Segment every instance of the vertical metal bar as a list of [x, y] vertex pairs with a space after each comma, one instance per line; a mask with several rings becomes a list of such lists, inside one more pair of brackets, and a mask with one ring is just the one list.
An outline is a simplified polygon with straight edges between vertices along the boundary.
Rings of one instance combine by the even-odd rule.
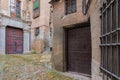
[[[110, 10], [111, 14], [110, 19], [110, 24], [111, 22], [110, 26], [111, 24], [110, 29], [111, 33], [112, 31], [112, 5], [111, 3]], [[112, 39], [112, 38], [111, 37], [111, 39]], [[112, 42], [111, 41], [111, 43], [112, 43]]]
[[[102, 68], [104, 64], [104, 58], [103, 54], [104, 50], [104, 47], [102, 45], [101, 49], [102, 47]], [[102, 30], [101, 35], [103, 35], [103, 7], [102, 9], [102, 13], [101, 11], [102, 17], [102, 29], [101, 32]], [[102, 43], [103, 45], [103, 40], [104, 41], [102, 36], [101, 40], [102, 38]]]
[[104, 28], [103, 21], [103, 16], [104, 18], [103, 13], [103, 7], [102, 10], [102, 30], [101, 35], [103, 35], [103, 26]]
[[[105, 18], [106, 22], [105, 20], [106, 24], [105, 22], [106, 28], [106, 34], [108, 31], [108, 19], [107, 21], [108, 17], [107, 19], [108, 15], [108, 11], [107, 13], [108, 9], [107, 7], [105, 12], [106, 14]], [[106, 46], [106, 69], [108, 69], [108, 46]], [[108, 40], [106, 35], [106, 44], [108, 44]], [[106, 1], [106, 7], [108, 3]], [[107, 77], [107, 74], [106, 75]]]
[[118, 0], [116, 0], [116, 26], [118, 30], [118, 24], [119, 26], [118, 22], [119, 23], [118, 19], [118, 15], [119, 7]]
[[117, 65], [116, 63], [117, 67], [117, 76], [119, 73], [119, 46], [117, 46], [117, 57], [116, 55], [117, 59]]
[[103, 46], [101, 46], [101, 66], [103, 66]]
[[[119, 12], [120, 8], [120, 0], [117, 0], [117, 6], [118, 4], [117, 8], [118, 7], [117, 11], [118, 9], [118, 29], [120, 26], [120, 21], [119, 23], [120, 17], [120, 10]], [[119, 51], [120, 47], [119, 45], [118, 48], [118, 57], [119, 55], [118, 60], [118, 76], [120, 76], [120, 60], [119, 62], [120, 58], [120, 49]], [[120, 36], [119, 38], [120, 35], [118, 31], [118, 42], [119, 44], [119, 40]]]
[[[107, 13], [108, 8], [106, 8], [105, 13], [106, 14], [105, 19], [106, 21], [105, 22], [106, 32], [106, 34], [108, 30], [107, 19], [108, 16]], [[106, 5], [107, 7], [107, 3], [106, 1]]]
[[[112, 51], [112, 47], [111, 45], [111, 50], [110, 54], [111, 62], [110, 60], [111, 64], [110, 62], [111, 73], [112, 71], [112, 61], [113, 63], [112, 59], [112, 55], [113, 49]], [[112, 76], [111, 77], [112, 79]]]
[[[105, 50], [103, 46], [102, 47], [102, 68], [104, 65], [104, 50]], [[102, 10], [102, 30], [101, 35], [105, 34], [103, 32], [103, 26], [104, 28], [103, 21], [104, 16], [103, 13], [103, 7]], [[102, 45], [104, 40], [102, 36]], [[104, 75], [104, 74], [103, 73], [103, 75]], [[103, 77], [104, 79], [104, 76]]]
[[107, 46], [105, 46], [105, 57], [106, 55], [105, 60], [106, 62], [105, 67], [107, 70]]
[[[107, 7], [105, 11], [106, 15], [106, 18], [105, 16], [106, 20], [106, 24], [105, 22], [106, 26], [106, 34], [108, 31], [108, 19], [107, 21], [108, 15], [108, 8]], [[106, 1], [106, 7], [108, 3]]]
[[[116, 0], [116, 27], [118, 30], [118, 0]], [[117, 46], [117, 76], [119, 73], [119, 46]], [[119, 43], [118, 39], [120, 39], [118, 37], [119, 35], [117, 30], [117, 43]]]
[[[103, 33], [103, 16], [102, 11], [103, 13], [103, 8], [101, 8], [101, 21], [102, 19], [101, 24], [101, 36]], [[103, 47], [101, 45], [101, 66], [103, 66]], [[103, 37], [99, 38], [101, 39], [101, 44], [103, 44]]]
[[[113, 64], [112, 56], [113, 52], [112, 54], [113, 50], [112, 52], [112, 45], [111, 47], [111, 73], [113, 70], [112, 62]], [[110, 21], [111, 23], [111, 33], [112, 31], [112, 13], [113, 15], [112, 8], [112, 3], [111, 5], [111, 17], [110, 15], [111, 19]], [[113, 41], [112, 40], [113, 36], [112, 38], [112, 33], [111, 36], [111, 45]]]
[[119, 23], [120, 19], [120, 0], [116, 1], [118, 2], [118, 27], [120, 27], [120, 21]]

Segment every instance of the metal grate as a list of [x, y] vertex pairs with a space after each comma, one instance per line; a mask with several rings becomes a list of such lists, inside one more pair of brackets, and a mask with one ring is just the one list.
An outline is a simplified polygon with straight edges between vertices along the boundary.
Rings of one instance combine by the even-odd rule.
[[101, 67], [100, 67], [103, 74], [103, 80], [120, 80], [120, 54], [119, 56], [120, 52], [120, 19], [119, 21], [120, 17], [120, 0], [105, 0], [104, 4], [103, 2], [103, 7], [101, 9], [101, 35], [100, 40], [101, 38], [101, 46], [100, 44], [101, 50]]
[[77, 9], [77, 7], [76, 3], [77, 5], [76, 0], [65, 0], [65, 14], [67, 15], [68, 14], [75, 13]]

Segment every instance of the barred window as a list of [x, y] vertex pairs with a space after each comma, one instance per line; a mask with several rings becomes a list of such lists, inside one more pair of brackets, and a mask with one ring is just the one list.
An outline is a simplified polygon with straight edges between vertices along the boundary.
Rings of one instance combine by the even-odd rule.
[[35, 29], [35, 36], [38, 36], [40, 32], [39, 29], [39, 27], [38, 27], [36, 28]]
[[12, 17], [15, 17], [16, 16], [16, 12], [15, 9], [16, 11], [15, 7], [16, 8], [15, 4], [15, 0], [10, 0], [10, 13]]
[[76, 12], [76, 8], [77, 4], [76, 6], [76, 0], [65, 0], [65, 10], [66, 8], [65, 13], [66, 15], [69, 14]]
[[19, 18], [21, 18], [21, 2], [17, 0], [16, 3], [16, 16]]
[[120, 0], [104, 0], [107, 2], [104, 2], [103, 7], [101, 9], [101, 26], [102, 24], [101, 29], [101, 38], [100, 36], [101, 42], [101, 67], [100, 67], [103, 74], [103, 80], [120, 80]]
[[17, 0], [10, 0], [10, 13], [12, 17], [16, 17], [21, 18], [21, 1]]

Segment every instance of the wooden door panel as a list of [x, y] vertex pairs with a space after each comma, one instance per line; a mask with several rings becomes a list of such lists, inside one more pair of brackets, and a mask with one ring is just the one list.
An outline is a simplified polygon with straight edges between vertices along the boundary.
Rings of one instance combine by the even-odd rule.
[[81, 27], [83, 28], [69, 29], [67, 32], [68, 36], [67, 37], [67, 51], [68, 49], [67, 53], [68, 57], [67, 56], [68, 60], [67, 60], [68, 62], [68, 71], [79, 72], [79, 73], [88, 74], [90, 75], [91, 73], [91, 36], [90, 27]]
[[23, 30], [15, 28], [9, 27], [7, 27], [6, 30], [6, 53], [9, 54], [23, 53]]

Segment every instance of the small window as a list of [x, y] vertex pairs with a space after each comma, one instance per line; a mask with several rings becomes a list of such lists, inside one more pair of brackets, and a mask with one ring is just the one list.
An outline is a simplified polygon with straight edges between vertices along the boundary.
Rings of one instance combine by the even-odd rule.
[[35, 36], [38, 36], [39, 34], [39, 27], [35, 28]]
[[10, 0], [10, 13], [12, 17], [15, 17], [16, 15], [15, 6], [16, 8], [15, 4], [15, 0]]
[[21, 18], [21, 3], [22, 2], [18, 1], [16, 3], [16, 16], [19, 18]]
[[33, 17], [34, 19], [38, 17], [39, 17], [40, 13], [40, 0], [34, 0], [33, 3]]
[[76, 12], [76, 8], [77, 4], [76, 6], [76, 0], [65, 0], [65, 11], [66, 9], [65, 13], [66, 15], [69, 14]]
[[12, 17], [16, 17], [21, 18], [21, 1], [17, 0], [10, 0], [10, 13]]

